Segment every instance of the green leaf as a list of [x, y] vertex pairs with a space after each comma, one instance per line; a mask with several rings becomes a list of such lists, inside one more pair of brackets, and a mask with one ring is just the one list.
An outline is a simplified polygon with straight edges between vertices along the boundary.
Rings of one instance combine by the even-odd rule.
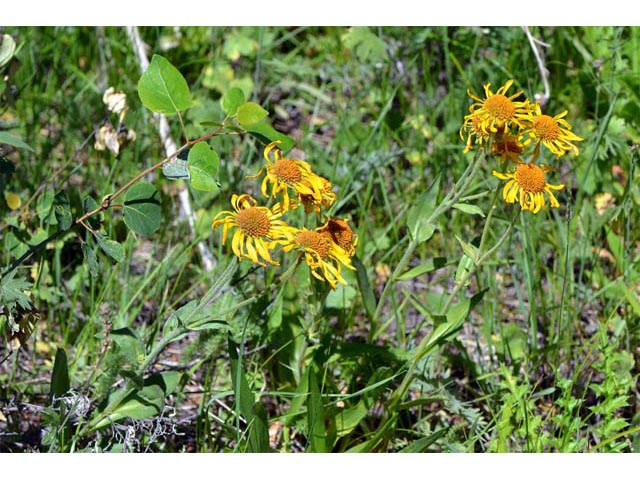
[[20, 278], [14, 278], [17, 271], [16, 269], [5, 276], [0, 278], [0, 305], [5, 305], [16, 304], [24, 309], [31, 309], [31, 297], [24, 292], [30, 292], [32, 284]]
[[447, 264], [447, 259], [444, 257], [434, 257], [436, 258], [431, 258], [419, 265], [400, 275], [396, 280], [409, 280], [417, 277], [424, 274], [437, 270], [446, 266]]
[[370, 31], [368, 27], [364, 26], [352, 27], [348, 32], [343, 35], [342, 40], [347, 48], [353, 51], [361, 62], [379, 62], [387, 59], [387, 55], [384, 41]]
[[115, 241], [105, 238], [100, 235], [96, 235], [97, 242], [103, 252], [119, 264], [125, 259], [125, 254], [124, 247], [119, 243]]
[[54, 200], [54, 213], [61, 230], [68, 230], [72, 226], [73, 220], [72, 213], [71, 213], [69, 200], [64, 192], [60, 192], [55, 195]]
[[482, 299], [488, 289], [484, 289], [470, 298], [465, 298], [459, 303], [450, 308], [446, 315], [446, 320], [438, 325], [433, 331], [429, 337], [422, 351], [422, 356], [435, 346], [440, 345], [453, 338], [461, 329], [465, 320], [473, 307]]
[[[173, 371], [154, 374], [145, 379], [143, 383], [143, 388], [128, 395], [120, 403], [117, 407], [113, 408], [109, 416], [98, 423], [95, 428], [99, 429], [119, 420], [125, 418], [130, 418], [140, 420], [156, 416], [162, 413], [165, 403], [164, 398], [171, 394], [178, 385], [183, 374]], [[119, 390], [112, 393], [109, 397], [108, 407], [121, 395], [122, 390]]]
[[238, 107], [237, 114], [237, 119], [240, 124], [241, 125], [246, 128], [247, 127], [255, 124], [263, 120], [268, 116], [268, 112], [258, 104], [255, 102], [247, 102]]
[[427, 191], [420, 195], [414, 205], [410, 208], [407, 219], [407, 225], [412, 238], [416, 239], [419, 243], [426, 241], [434, 234], [436, 226], [428, 221], [435, 209], [439, 193], [440, 177], [439, 175], [432, 183]]
[[174, 180], [186, 179], [190, 179], [190, 175], [188, 167], [187, 162], [178, 158], [176, 158], [171, 161], [163, 164], [162, 171], [165, 177]]
[[369, 409], [363, 401], [359, 401], [353, 406], [338, 412], [336, 415], [337, 431], [337, 435], [341, 437], [349, 435], [368, 414]]
[[140, 340], [137, 337], [132, 329], [127, 327], [111, 330], [110, 335], [115, 342], [127, 358], [132, 364], [137, 365], [145, 360], [145, 351], [144, 346]]
[[38, 198], [36, 202], [36, 212], [39, 218], [44, 221], [49, 217], [53, 205], [54, 199], [54, 193], [51, 188], [47, 188]]
[[527, 340], [527, 336], [520, 326], [515, 323], [508, 323], [502, 326], [500, 340], [495, 342], [496, 349], [499, 354], [504, 356], [508, 352], [512, 361], [517, 362], [521, 361], [524, 357], [526, 353]]
[[309, 451], [320, 453], [325, 453], [327, 450], [326, 445], [325, 418], [324, 407], [322, 402], [322, 398], [320, 393], [315, 369], [311, 367], [308, 372], [309, 378], [309, 396], [307, 402], [307, 414], [309, 446]]
[[138, 94], [143, 105], [150, 110], [154, 112], [169, 115], [175, 114], [190, 107], [192, 104], [189, 88], [185, 79], [179, 71], [165, 58], [159, 55], [154, 54], [148, 67], [138, 82]]
[[[86, 221], [93, 230], [99, 230], [103, 219], [103, 214], [101, 212], [87, 219]], [[98, 203], [91, 197], [86, 197], [83, 201], [83, 208], [85, 213], [93, 211], [99, 207]]]
[[173, 393], [177, 387], [183, 375], [181, 372], [175, 371], [167, 371], [154, 374], [149, 377], [145, 380], [145, 384], [155, 384], [159, 385], [162, 389], [165, 397]]
[[453, 208], [455, 208], [465, 213], [471, 214], [478, 215], [484, 218], [485, 216], [484, 212], [478, 207], [479, 206], [462, 203], [457, 203], [453, 204]]
[[246, 128], [247, 132], [255, 137], [265, 145], [274, 141], [279, 141], [283, 142], [279, 146], [282, 151], [286, 152], [289, 150], [295, 145], [295, 141], [290, 137], [277, 131], [264, 120], [264, 121], [254, 124]]
[[68, 371], [68, 365], [66, 353], [64, 349], [58, 348], [56, 352], [50, 385], [49, 401], [51, 401], [55, 395], [55, 397], [59, 397], [70, 391], [70, 383]]
[[192, 300], [175, 311], [171, 315], [164, 324], [163, 329], [163, 335], [167, 336], [177, 329], [184, 329], [187, 322], [193, 315], [198, 305], [198, 300]]
[[479, 251], [477, 247], [471, 244], [466, 242], [457, 235], [455, 237], [460, 244], [465, 255], [471, 259], [475, 263], [477, 263], [479, 259]]
[[377, 304], [375, 296], [370, 284], [365, 267], [356, 255], [352, 259], [353, 264], [356, 268], [356, 275], [359, 289], [361, 293], [365, 310], [370, 320], [373, 319]]
[[268, 428], [267, 424], [266, 413], [260, 404], [256, 405], [254, 395], [248, 383], [244, 374], [242, 364], [239, 357], [237, 347], [229, 334], [228, 339], [231, 373], [236, 402], [236, 407], [248, 423], [249, 434], [248, 435], [248, 451], [252, 453], [270, 452]]
[[221, 105], [223, 109], [227, 114], [231, 116], [236, 114], [239, 108], [245, 101], [245, 95], [242, 89], [236, 87], [232, 87], [221, 97]]
[[0, 68], [6, 64], [10, 61], [14, 54], [16, 49], [16, 45], [14, 40], [12, 36], [8, 34], [3, 34], [0, 42]]
[[219, 167], [219, 157], [216, 151], [211, 148], [206, 142], [199, 142], [192, 147], [189, 152], [188, 163], [188, 167], [191, 179], [191, 184], [195, 189], [209, 192], [218, 190], [216, 179]]
[[127, 192], [125, 196], [124, 207], [124, 221], [127, 227], [134, 232], [146, 236], [150, 236], [160, 227], [161, 221], [161, 210], [157, 191], [152, 184], [145, 182], [138, 182], [131, 187]]
[[328, 309], [333, 309], [342, 310], [349, 309], [352, 305], [355, 298], [358, 296], [358, 290], [351, 285], [338, 284], [336, 288], [329, 291], [325, 301], [325, 307]]
[[414, 441], [406, 447], [399, 451], [398, 453], [422, 453], [431, 445], [448, 431], [450, 427], [447, 426], [440, 429], [428, 436]]
[[86, 242], [81, 244], [81, 249], [87, 262], [87, 266], [92, 277], [97, 277], [99, 271], [99, 267], [97, 257], [93, 246]]
[[7, 132], [0, 131], [0, 144], [7, 144], [19, 148], [28, 150], [34, 153], [34, 149], [27, 144], [21, 140], [6, 133]]
[[245, 377], [242, 365], [239, 358], [238, 349], [229, 335], [228, 340], [232, 381], [235, 394], [235, 400], [241, 414], [246, 418], [248, 423], [253, 417], [253, 408], [255, 401], [254, 395]]
[[283, 299], [282, 295], [278, 295], [269, 308], [268, 315], [268, 323], [269, 331], [274, 331], [280, 328], [282, 324], [283, 318]]

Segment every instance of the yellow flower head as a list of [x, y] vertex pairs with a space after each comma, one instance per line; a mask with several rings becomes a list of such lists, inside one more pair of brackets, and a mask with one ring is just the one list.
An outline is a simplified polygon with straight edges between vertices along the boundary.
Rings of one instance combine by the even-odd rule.
[[353, 257], [358, 241], [358, 237], [348, 225], [348, 219], [341, 219], [333, 217], [326, 222], [323, 226], [317, 229], [318, 232], [329, 236], [333, 242], [342, 248], [346, 252], [349, 257]]
[[535, 114], [530, 117], [529, 125], [527, 132], [529, 138], [525, 144], [535, 141], [537, 145], [542, 144], [558, 157], [562, 156], [568, 152], [572, 152], [578, 156], [579, 149], [572, 142], [582, 141], [584, 139], [571, 132], [571, 125], [564, 118], [568, 113], [566, 110], [554, 117], [547, 115], [541, 114], [540, 105], [536, 104]]
[[[313, 173], [309, 164], [301, 160], [283, 158], [281, 150], [275, 148], [281, 141], [276, 141], [267, 145], [264, 150], [264, 157], [266, 164], [257, 174], [248, 178], [256, 178], [266, 171], [265, 177], [262, 182], [261, 191], [265, 197], [276, 197], [278, 193], [282, 192], [283, 198], [282, 207], [284, 211], [295, 208], [289, 197], [288, 188], [292, 187], [297, 195], [310, 195], [317, 204], [322, 203], [322, 195], [325, 179]], [[274, 161], [270, 160], [269, 153], [274, 149]], [[268, 192], [271, 185], [270, 195]]]
[[319, 214], [322, 206], [327, 209], [336, 201], [336, 195], [329, 180], [323, 177], [319, 177], [323, 186], [320, 193], [321, 195], [320, 202], [318, 202], [316, 197], [311, 194], [306, 194], [300, 193], [298, 196], [305, 209], [305, 213], [309, 214], [315, 212]]
[[521, 135], [514, 135], [507, 133], [500, 134], [497, 134], [491, 146], [491, 152], [493, 156], [499, 156], [504, 163], [508, 159], [516, 163], [522, 163], [520, 156], [524, 149], [524, 144], [520, 141], [522, 137]]
[[292, 229], [287, 232], [287, 241], [283, 247], [283, 251], [289, 251], [296, 248], [304, 257], [311, 270], [312, 275], [322, 281], [326, 280], [330, 285], [332, 289], [336, 288], [338, 282], [347, 285], [341, 274], [342, 266], [355, 270], [351, 263], [350, 258], [345, 250], [338, 245], [332, 240], [330, 235], [324, 234], [316, 230], [310, 230], [304, 229], [300, 230]]
[[215, 216], [212, 229], [223, 224], [222, 240], [223, 246], [226, 241], [228, 229], [232, 227], [236, 228], [232, 241], [232, 250], [239, 259], [247, 258], [259, 265], [266, 266], [260, 259], [278, 266], [278, 262], [273, 261], [269, 251], [279, 244], [284, 243], [287, 230], [291, 228], [283, 221], [277, 219], [284, 214], [279, 208], [279, 204], [273, 209], [256, 205], [257, 201], [247, 194], [238, 195], [233, 193], [231, 201], [234, 211], [222, 211]]
[[527, 115], [536, 107], [527, 100], [523, 101], [515, 101], [515, 99], [521, 95], [522, 91], [508, 97], [506, 95], [507, 91], [513, 83], [513, 80], [509, 80], [494, 93], [490, 90], [490, 84], [484, 85], [484, 89], [486, 98], [482, 99], [476, 96], [469, 91], [466, 93], [477, 102], [469, 107], [470, 114], [465, 117], [464, 125], [472, 124], [474, 116], [477, 118], [474, 130], [481, 132], [486, 135], [500, 131], [504, 132], [513, 127], [524, 128]]
[[476, 115], [467, 115], [459, 132], [461, 140], [464, 140], [463, 130], [467, 130], [468, 132], [465, 149], [464, 149], [463, 153], [467, 153], [468, 151], [472, 150], [474, 141], [473, 137], [477, 137], [475, 141], [481, 148], [488, 143], [491, 136], [490, 133], [483, 131], [481, 124], [481, 117]]
[[546, 182], [545, 174], [550, 170], [546, 165], [539, 166], [534, 164], [523, 163], [518, 166], [513, 173], [507, 173], [505, 174], [494, 171], [491, 173], [498, 178], [504, 180], [508, 180], [503, 189], [503, 198], [508, 203], [514, 203], [518, 199], [522, 210], [528, 210], [535, 214], [546, 207], [544, 192], [548, 195], [551, 207], [559, 207], [559, 204], [552, 191], [564, 189], [564, 184], [560, 185], [551, 185]]

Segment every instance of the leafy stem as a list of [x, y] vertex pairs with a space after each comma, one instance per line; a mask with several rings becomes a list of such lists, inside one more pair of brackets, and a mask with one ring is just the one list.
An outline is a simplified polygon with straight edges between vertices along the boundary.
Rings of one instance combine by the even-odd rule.
[[[473, 179], [478, 172], [482, 163], [481, 158], [481, 150], [477, 150], [472, 162], [470, 162], [464, 172], [439, 205], [433, 211], [424, 222], [425, 224], [434, 223], [439, 216], [446, 211], [450, 210], [466, 192]], [[373, 324], [369, 334], [369, 342], [371, 342], [376, 338], [378, 333], [375, 326], [382, 313], [387, 298], [392, 291], [394, 285], [397, 279], [405, 270], [409, 262], [413, 256], [414, 251], [421, 242], [416, 238], [412, 238], [402, 257], [396, 266], [385, 286], [376, 307], [372, 320]]]
[[161, 167], [179, 155], [181, 152], [190, 148], [197, 143], [205, 141], [219, 133], [223, 127], [219, 127], [205, 135], [194, 140], [189, 141], [173, 153], [162, 160], [139, 173], [113, 193], [109, 194], [105, 196], [100, 206], [86, 213], [74, 221], [75, 224], [81, 224], [87, 219], [110, 208], [113, 201], [125, 192], [134, 184], [142, 178]]
[[224, 126], [219, 126], [218, 128], [194, 140], [189, 141], [175, 152], [162, 160], [139, 173], [113, 193], [106, 195], [99, 206], [75, 219], [67, 229], [61, 229], [52, 234], [48, 237], [30, 248], [24, 254], [9, 265], [4, 272], [0, 273], [0, 279], [4, 277], [34, 255], [44, 246], [53, 240], [72, 230], [75, 226], [80, 225], [95, 234], [95, 231], [87, 225], [86, 220], [114, 206], [113, 201], [127, 191], [131, 186], [151, 172], [156, 170], [176, 157], [183, 151], [190, 148], [195, 144], [199, 142], [205, 141], [218, 134], [223, 130]]

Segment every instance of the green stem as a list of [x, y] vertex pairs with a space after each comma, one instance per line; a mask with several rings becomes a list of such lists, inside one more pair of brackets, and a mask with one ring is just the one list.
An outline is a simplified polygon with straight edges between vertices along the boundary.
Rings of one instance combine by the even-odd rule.
[[[487, 260], [503, 243], [508, 237], [518, 216], [519, 211], [516, 210], [508, 227], [492, 248], [483, 254], [480, 254], [478, 259], [469, 270], [467, 270], [450, 294], [440, 314], [442, 316], [446, 315], [453, 302], [456, 298], [460, 290], [483, 262]], [[393, 393], [390, 400], [388, 411], [393, 411], [401, 400], [408, 389], [413, 378], [413, 374], [419, 362], [431, 349], [435, 344], [430, 343], [430, 336], [425, 336], [416, 349], [415, 355], [405, 375], [401, 384]], [[487, 229], [488, 220], [485, 224], [485, 231]]]
[[[425, 221], [425, 223], [434, 223], [441, 214], [451, 209], [454, 204], [461, 198], [479, 170], [481, 163], [481, 150], [478, 149], [473, 159], [469, 164], [461, 176], [439, 205], [434, 210]], [[382, 313], [385, 303], [392, 290], [398, 277], [403, 273], [412, 257], [415, 250], [420, 242], [412, 238], [401, 259], [396, 266], [385, 286], [376, 307], [372, 320], [372, 327], [370, 330], [368, 340], [370, 344], [378, 335], [375, 326]]]

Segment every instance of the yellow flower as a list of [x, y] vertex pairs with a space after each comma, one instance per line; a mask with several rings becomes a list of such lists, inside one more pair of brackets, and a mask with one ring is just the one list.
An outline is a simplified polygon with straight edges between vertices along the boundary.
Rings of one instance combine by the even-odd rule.
[[322, 206], [327, 209], [336, 201], [336, 195], [334, 192], [330, 181], [323, 177], [319, 177], [321, 180], [323, 186], [321, 192], [321, 198], [319, 203], [313, 194], [298, 194], [301, 203], [304, 205], [305, 213], [309, 214], [315, 212], [319, 214]]
[[274, 265], [280, 264], [272, 260], [270, 252], [276, 245], [284, 243], [287, 229], [291, 228], [283, 221], [277, 219], [284, 214], [279, 208], [279, 204], [273, 209], [256, 205], [257, 201], [247, 194], [238, 195], [233, 193], [231, 200], [235, 212], [227, 211], [220, 212], [215, 216], [212, 229], [223, 224], [222, 241], [224, 246], [229, 228], [236, 227], [232, 240], [232, 250], [239, 259], [247, 258], [259, 265], [266, 266], [260, 259]]
[[506, 95], [507, 91], [513, 83], [513, 80], [509, 80], [494, 93], [490, 90], [490, 83], [484, 85], [484, 89], [486, 98], [482, 99], [467, 91], [468, 96], [477, 101], [469, 107], [470, 114], [465, 117], [463, 127], [471, 125], [473, 131], [479, 132], [483, 135], [488, 135], [499, 131], [505, 132], [512, 127], [525, 128], [526, 116], [532, 112], [535, 107], [528, 100], [522, 101], [515, 101], [515, 99], [521, 95], [522, 91], [508, 97]]
[[522, 210], [528, 210], [535, 214], [546, 207], [544, 192], [548, 195], [551, 207], [559, 207], [559, 204], [552, 191], [564, 189], [564, 184], [560, 185], [551, 185], [546, 182], [545, 173], [551, 170], [545, 165], [540, 166], [532, 164], [523, 163], [518, 166], [513, 173], [501, 173], [494, 171], [491, 173], [498, 178], [504, 180], [509, 180], [505, 185], [503, 191], [503, 198], [508, 203], [514, 203], [518, 199]]
[[516, 163], [522, 163], [520, 156], [522, 154], [524, 147], [523, 143], [520, 141], [522, 137], [521, 135], [514, 135], [506, 133], [496, 134], [495, 138], [491, 146], [492, 155], [501, 157], [502, 162], [504, 162], [508, 159]]
[[283, 251], [290, 251], [295, 249], [304, 255], [305, 259], [311, 270], [312, 275], [322, 281], [326, 280], [330, 285], [332, 289], [336, 288], [338, 282], [347, 285], [341, 273], [343, 266], [355, 270], [351, 263], [349, 256], [345, 250], [331, 240], [331, 236], [315, 230], [302, 229], [302, 230], [291, 229], [287, 231], [287, 243], [284, 244]]
[[358, 237], [348, 225], [348, 219], [341, 219], [333, 217], [329, 220], [321, 227], [317, 229], [318, 232], [329, 236], [331, 240], [343, 249], [349, 257], [353, 257], [358, 241]]
[[459, 132], [461, 140], [464, 140], [463, 130], [468, 130], [466, 145], [463, 153], [466, 153], [472, 149], [473, 137], [477, 137], [475, 142], [482, 148], [484, 144], [488, 144], [491, 135], [488, 133], [483, 131], [481, 127], [481, 119], [479, 116], [467, 115]]
[[[262, 182], [261, 191], [265, 197], [276, 197], [281, 191], [283, 196], [282, 207], [285, 211], [296, 207], [289, 197], [288, 188], [292, 187], [298, 195], [310, 195], [317, 204], [322, 203], [322, 193], [325, 179], [315, 174], [308, 163], [300, 160], [283, 158], [280, 149], [274, 149], [281, 141], [276, 141], [267, 145], [264, 150], [264, 157], [266, 164], [257, 174], [248, 178], [256, 178], [266, 171], [266, 175]], [[274, 161], [272, 162], [269, 157], [270, 150], [274, 150]], [[267, 193], [271, 185], [271, 194]]]
[[537, 148], [541, 142], [548, 149], [559, 158], [567, 152], [572, 152], [578, 156], [579, 149], [572, 142], [582, 141], [584, 139], [571, 132], [571, 125], [564, 118], [568, 113], [566, 110], [554, 117], [547, 115], [541, 114], [540, 105], [536, 104], [535, 114], [530, 117], [530, 124], [527, 131], [529, 137], [525, 144], [529, 144], [532, 140], [536, 142]]

